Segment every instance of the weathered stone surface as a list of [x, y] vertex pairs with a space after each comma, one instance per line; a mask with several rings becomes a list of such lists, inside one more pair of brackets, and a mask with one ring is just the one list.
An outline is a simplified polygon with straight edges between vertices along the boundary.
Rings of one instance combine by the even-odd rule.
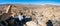
[[38, 26], [35, 22], [31, 21], [26, 23], [27, 25], [28, 26]]
[[[10, 15], [16, 17], [17, 14], [21, 14], [22, 12], [22, 15], [27, 16], [24, 18], [32, 18], [32, 21], [26, 22], [26, 25], [29, 26], [47, 26], [46, 23], [47, 22], [49, 21], [47, 20], [51, 20], [53, 25], [54, 26], [60, 26], [59, 23], [60, 25], [60, 6], [50, 5], [41, 5], [37, 6], [33, 5], [29, 6], [30, 5], [12, 5], [11, 11], [12, 15]], [[6, 12], [5, 9], [6, 11], [6, 5], [4, 9], [3, 10], [2, 8], [3, 12], [2, 14]]]

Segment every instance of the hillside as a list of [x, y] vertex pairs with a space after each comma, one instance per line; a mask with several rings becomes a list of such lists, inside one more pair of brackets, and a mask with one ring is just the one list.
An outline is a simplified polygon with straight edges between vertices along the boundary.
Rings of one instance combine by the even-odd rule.
[[58, 26], [59, 25], [60, 26], [60, 6], [54, 5], [25, 5], [13, 4], [9, 4], [9, 5], [7, 4], [5, 5], [0, 5], [0, 15], [3, 15], [1, 14], [6, 13], [6, 10], [8, 6], [11, 5], [13, 5], [11, 7], [11, 11], [12, 15], [11, 16], [17, 17], [15, 16], [21, 13], [23, 13], [24, 16], [26, 16], [26, 18], [32, 18], [32, 21], [26, 22], [27, 26], [47, 26], [47, 24], [45, 24], [49, 21], [47, 20], [51, 20], [53, 25], [54, 26]]

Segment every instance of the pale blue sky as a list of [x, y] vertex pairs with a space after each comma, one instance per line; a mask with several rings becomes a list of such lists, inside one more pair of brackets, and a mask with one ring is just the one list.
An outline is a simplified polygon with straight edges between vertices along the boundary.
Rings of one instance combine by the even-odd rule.
[[60, 0], [0, 0], [0, 4], [59, 4], [60, 6]]

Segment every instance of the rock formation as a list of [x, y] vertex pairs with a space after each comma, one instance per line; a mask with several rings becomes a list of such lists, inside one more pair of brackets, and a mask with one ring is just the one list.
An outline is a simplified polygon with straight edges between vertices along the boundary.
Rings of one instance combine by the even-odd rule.
[[[10, 8], [12, 10], [6, 9], [8, 10], [11, 11], [10, 13], [14, 13], [12, 15], [9, 14], [9, 12], [7, 14], [9, 14], [10, 16], [13, 16], [14, 18], [17, 18], [17, 15], [22, 13], [23, 16], [27, 16], [25, 18], [32, 18], [32, 20], [28, 22], [26, 22], [26, 24], [27, 26], [47, 26], [47, 24], [46, 24], [48, 22], [48, 20], [51, 20], [52, 23], [53, 24], [53, 26], [60, 26], [60, 25], [59, 25], [60, 23], [59, 22], [60, 22], [60, 6], [57, 6], [57, 5], [40, 5], [38, 6], [38, 5], [19, 5], [17, 4], [17, 5], [14, 5], [12, 4], [12, 7]], [[3, 15], [3, 13], [2, 14]], [[3, 16], [5, 18], [4, 16]], [[4, 10], [4, 9], [3, 9]], [[4, 11], [3, 11], [4, 12]], [[7, 11], [6, 12], [7, 12]], [[4, 20], [4, 19], [3, 20]]]

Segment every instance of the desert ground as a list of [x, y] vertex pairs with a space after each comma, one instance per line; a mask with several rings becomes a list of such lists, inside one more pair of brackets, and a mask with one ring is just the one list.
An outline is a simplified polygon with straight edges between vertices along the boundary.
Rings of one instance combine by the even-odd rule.
[[[2, 5], [0, 5], [0, 20], [1, 22], [0, 22], [0, 26], [5, 26], [6, 25], [7, 26], [11, 25], [11, 26], [60, 26], [60, 5], [22, 5], [22, 4], [2, 4]], [[6, 23], [6, 20], [8, 20], [12, 16], [12, 18], [15, 18], [15, 19], [18, 18], [18, 15], [24, 16], [24, 18], [31, 18], [30, 21], [27, 22], [26, 21], [24, 22], [24, 21], [22, 21], [23, 19], [19, 21], [22, 21], [23, 22], [11, 21], [10, 19], [9, 22]], [[6, 23], [5, 25], [2, 23], [2, 21]], [[23, 25], [21, 25], [17, 23], [23, 23]], [[17, 22], [16, 24], [14, 22]], [[6, 25], [7, 23], [8, 25]], [[13, 20], [13, 19], [12, 20]], [[24, 19], [25, 20], [25, 19]], [[11, 21], [11, 22], [10, 21]], [[12, 24], [13, 24], [13, 25]]]

